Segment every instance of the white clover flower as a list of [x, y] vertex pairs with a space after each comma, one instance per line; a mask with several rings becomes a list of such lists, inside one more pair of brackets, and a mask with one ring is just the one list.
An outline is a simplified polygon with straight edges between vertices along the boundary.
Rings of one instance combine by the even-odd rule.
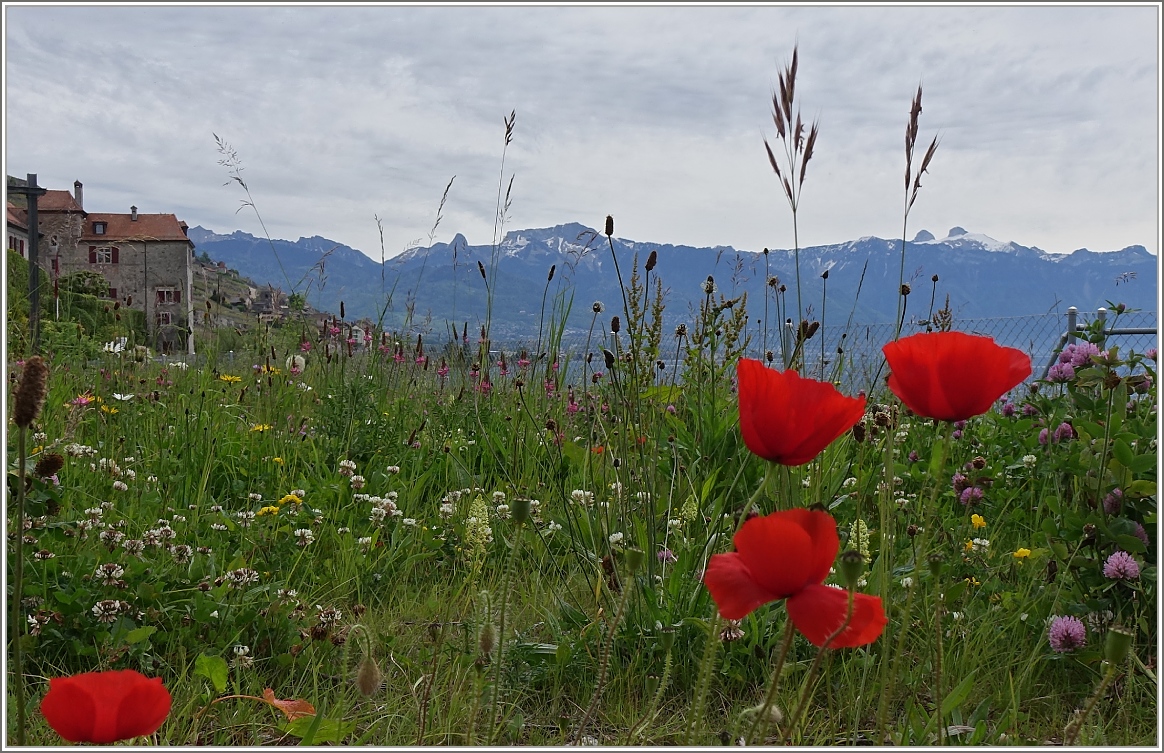
[[1022, 461], [1023, 465], [1028, 468], [1032, 468], [1036, 465], [1037, 461], [1037, 457], [1033, 454], [1023, 455]]
[[857, 484], [857, 479], [854, 477], [847, 477], [842, 483], [842, 488], [851, 488]]
[[113, 488], [114, 490], [123, 492], [128, 490], [128, 485], [121, 481], [113, 481]]
[[555, 521], [550, 521], [547, 527], [547, 533], [553, 533], [562, 529], [561, 525]]
[[906, 576], [901, 579], [900, 583], [901, 587], [906, 589], [910, 588], [913, 584], [913, 577]]
[[612, 547], [616, 547], [620, 545], [624, 538], [624, 534], [621, 532], [616, 532], [609, 535], [608, 539], [609, 543]]
[[416, 519], [412, 518], [404, 518], [400, 521], [401, 525], [411, 527], [417, 527], [418, 523]]
[[504, 518], [508, 518], [510, 513], [510, 506], [506, 504], [500, 504], [496, 506], [496, 511], [499, 517]]
[[391, 475], [392, 474], [400, 474], [400, 466], [392, 465], [387, 467], [386, 472]]

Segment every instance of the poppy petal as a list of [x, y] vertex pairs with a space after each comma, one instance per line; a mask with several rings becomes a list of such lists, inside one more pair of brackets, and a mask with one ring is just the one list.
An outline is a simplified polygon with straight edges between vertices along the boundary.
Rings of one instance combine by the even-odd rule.
[[1030, 358], [1020, 350], [998, 345], [992, 338], [957, 332], [918, 333], [884, 345], [883, 351], [891, 369], [887, 387], [911, 410], [919, 415], [939, 420], [951, 421], [964, 420], [986, 412], [996, 400], [1031, 375]]
[[762, 605], [781, 598], [778, 594], [773, 593], [756, 582], [740, 554], [736, 552], [714, 554], [710, 559], [704, 578], [704, 582], [717, 606], [721, 615], [726, 619], [741, 619]]
[[768, 368], [761, 362], [754, 359], [740, 359], [737, 366], [740, 424], [741, 434], [747, 447], [755, 454], [769, 461], [791, 466], [802, 465], [817, 457], [826, 447], [859, 420], [864, 411], [865, 397], [851, 398], [840, 393], [832, 384], [803, 378], [794, 370], [780, 371]]
[[[745, 522], [733, 539], [737, 552], [752, 578], [775, 599], [787, 597], [799, 591], [806, 585], [812, 582], [815, 569], [814, 543], [808, 531], [800, 524], [801, 511], [792, 510], [772, 513], [768, 515], [755, 517]], [[830, 559], [835, 558], [835, 549]]]
[[828, 513], [818, 510], [811, 510], [807, 508], [795, 508], [778, 514], [800, 526], [809, 535], [811, 547], [807, 560], [810, 566], [804, 583], [821, 584], [827, 577], [834, 564], [839, 548], [839, 540], [835, 519]]
[[74, 677], [50, 678], [48, 691], [41, 703], [41, 712], [50, 727], [64, 739], [72, 743], [91, 742], [97, 713], [95, 700], [83, 684], [76, 682]]
[[135, 682], [122, 699], [117, 712], [116, 728], [117, 740], [149, 735], [157, 731], [170, 713], [172, 700], [169, 691], [163, 686], [161, 678], [148, 679], [142, 676]]
[[[789, 617], [797, 628], [810, 642], [819, 647], [843, 624], [848, 610], [848, 591], [823, 585], [810, 585], [787, 600], [786, 607]], [[883, 610], [880, 598], [863, 594], [854, 594], [853, 614], [848, 627], [829, 644], [829, 648], [847, 648], [865, 645], [873, 642], [880, 636], [888, 622]]]

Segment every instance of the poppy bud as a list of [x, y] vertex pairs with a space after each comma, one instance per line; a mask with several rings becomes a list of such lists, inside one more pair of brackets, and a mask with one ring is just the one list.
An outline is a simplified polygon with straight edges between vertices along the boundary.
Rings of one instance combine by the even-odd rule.
[[614, 231], [614, 221], [612, 215], [607, 215], [605, 222], [605, 235], [609, 237], [613, 235]]
[[634, 548], [630, 548], [626, 550], [624, 555], [628, 572], [632, 575], [639, 570], [644, 560], [644, 552], [640, 549]]
[[1104, 657], [1111, 665], [1120, 665], [1126, 657], [1134, 637], [1132, 631], [1120, 626], [1113, 625], [1108, 629], [1104, 649]]
[[649, 697], [653, 697], [657, 691], [660, 679], [658, 675], [650, 674], [646, 678], [645, 686], [646, 696]]
[[929, 556], [928, 562], [931, 573], [934, 577], [938, 577], [941, 573], [944, 563], [944, 557], [940, 554], [936, 553]]
[[670, 650], [674, 644], [676, 632], [675, 632], [674, 628], [666, 627], [660, 631], [660, 645], [665, 653]]
[[856, 589], [864, 568], [864, 558], [862, 554], [855, 550], [848, 550], [841, 555], [840, 560], [840, 571], [847, 587], [851, 591]]
[[527, 498], [515, 498], [512, 502], [510, 515], [517, 526], [523, 526], [529, 519], [531, 510], [531, 501]]
[[382, 675], [377, 663], [370, 653], [365, 655], [358, 671], [356, 679], [356, 684], [359, 691], [364, 697], [372, 696], [381, 686], [382, 682]]

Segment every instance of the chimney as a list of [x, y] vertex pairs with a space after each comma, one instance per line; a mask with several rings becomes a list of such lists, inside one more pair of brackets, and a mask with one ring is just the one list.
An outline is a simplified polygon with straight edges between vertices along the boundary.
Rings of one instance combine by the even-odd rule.
[[132, 221], [137, 221], [137, 206], [131, 206], [131, 212], [130, 216]]
[[83, 184], [78, 180], [74, 182], [74, 194], [75, 200], [79, 207], [83, 210]]

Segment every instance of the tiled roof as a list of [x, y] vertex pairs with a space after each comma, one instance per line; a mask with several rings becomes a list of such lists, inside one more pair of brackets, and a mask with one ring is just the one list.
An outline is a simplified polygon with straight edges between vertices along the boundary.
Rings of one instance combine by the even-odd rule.
[[[179, 221], [174, 214], [138, 214], [136, 220], [132, 220], [130, 214], [89, 213], [83, 225], [81, 237], [82, 241], [137, 240], [164, 241], [190, 241], [183, 229], [186, 223]], [[106, 222], [106, 233], [99, 235], [93, 233], [94, 222]]]
[[27, 232], [27, 210], [13, 206], [12, 204], [7, 204], [7, 224]]
[[66, 190], [47, 190], [45, 194], [39, 197], [37, 204], [38, 211], [75, 211], [79, 212], [83, 211], [76, 201], [72, 194]]

